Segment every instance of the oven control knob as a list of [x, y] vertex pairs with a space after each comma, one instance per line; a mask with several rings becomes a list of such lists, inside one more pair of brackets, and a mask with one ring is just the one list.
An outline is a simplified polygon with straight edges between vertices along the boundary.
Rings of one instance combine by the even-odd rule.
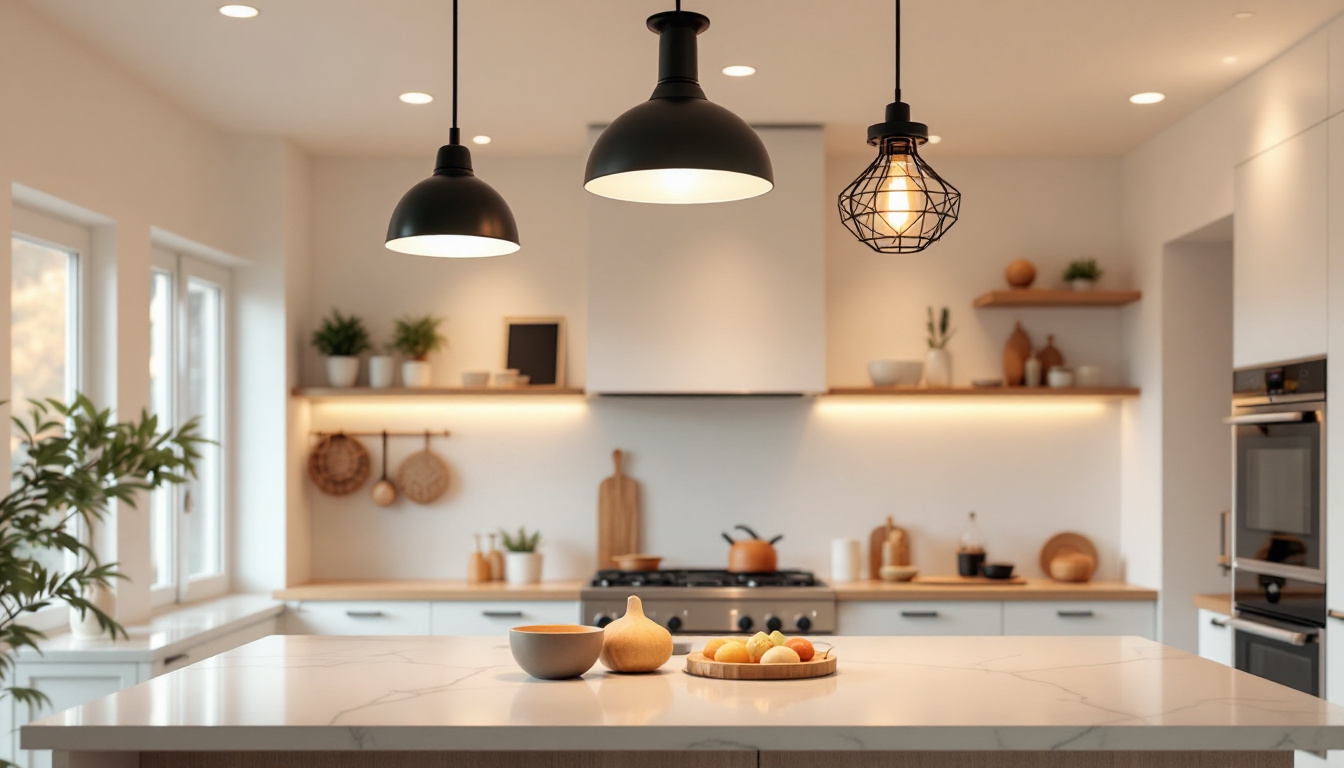
[[795, 620], [795, 625], [799, 631], [806, 632], [810, 630], [812, 626], [812, 621], [809, 617], [800, 615]]
[[677, 616], [672, 616], [667, 622], [667, 628], [672, 632], [678, 632], [682, 626], [682, 622], [681, 618]]
[[782, 630], [782, 621], [778, 618], [772, 615], [766, 617], [766, 629], [771, 632]]
[[744, 615], [738, 619], [737, 624], [738, 629], [744, 632], [750, 631], [754, 624], [753, 618]]
[[604, 628], [612, 622], [613, 618], [604, 614], [598, 614], [594, 623], [596, 627]]

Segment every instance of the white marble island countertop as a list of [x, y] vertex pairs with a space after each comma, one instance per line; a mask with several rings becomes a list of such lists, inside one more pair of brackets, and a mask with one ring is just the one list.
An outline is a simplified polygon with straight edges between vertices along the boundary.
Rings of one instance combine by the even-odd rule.
[[615, 675], [598, 666], [581, 679], [553, 683], [531, 679], [514, 664], [505, 638], [273, 636], [22, 728], [23, 748], [71, 751], [234, 750], [902, 750], [1275, 750], [1344, 748], [1344, 709], [1169, 647], [1133, 637], [833, 637], [840, 668], [834, 676], [811, 680], [763, 682], [709, 680], [684, 674], [684, 657], [675, 656], [655, 675]]

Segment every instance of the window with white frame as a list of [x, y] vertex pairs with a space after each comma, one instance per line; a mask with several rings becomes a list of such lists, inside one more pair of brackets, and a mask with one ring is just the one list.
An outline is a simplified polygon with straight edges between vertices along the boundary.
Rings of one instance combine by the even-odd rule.
[[227, 589], [225, 542], [227, 499], [225, 477], [228, 439], [225, 418], [225, 378], [228, 370], [227, 315], [230, 302], [230, 275], [226, 268], [156, 248], [151, 278], [150, 343], [151, 411], [159, 418], [159, 429], [175, 428], [194, 418], [198, 420], [200, 434], [213, 443], [202, 446], [195, 481], [155, 491], [151, 499], [151, 555], [154, 568], [154, 603], [184, 602], [222, 593]]

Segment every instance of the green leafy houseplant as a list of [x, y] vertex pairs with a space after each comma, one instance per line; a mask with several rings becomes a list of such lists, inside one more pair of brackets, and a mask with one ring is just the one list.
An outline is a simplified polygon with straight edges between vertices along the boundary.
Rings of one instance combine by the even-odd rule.
[[927, 311], [927, 343], [929, 349], [945, 349], [948, 342], [955, 333], [955, 329], [949, 329], [950, 313], [947, 307], [942, 307], [938, 321], [935, 325], [935, 316], [933, 306], [928, 306]]
[[324, 319], [318, 329], [314, 330], [311, 337], [311, 344], [323, 355], [329, 357], [351, 357], [371, 349], [369, 335], [361, 318], [355, 315], [344, 315], [338, 310], [333, 308], [331, 316]]
[[[113, 579], [122, 578], [115, 563], [101, 563], [93, 549], [75, 531], [81, 525], [86, 531], [106, 516], [112, 502], [134, 509], [138, 494], [194, 477], [201, 439], [194, 418], [179, 429], [159, 432], [157, 417], [142, 413], [137, 421], [113, 423], [110, 410], [98, 410], [88, 398], [79, 394], [69, 406], [54, 400], [34, 402], [27, 421], [17, 416], [11, 421], [25, 453], [23, 462], [13, 473], [10, 492], [0, 502], [0, 682], [13, 671], [13, 650], [25, 647], [35, 649], [45, 634], [21, 623], [25, 616], [64, 602], [81, 613], [93, 612], [101, 629], [114, 637], [127, 634], [118, 623], [84, 597], [94, 585], [109, 587]], [[71, 555], [78, 565], [69, 571], [53, 572], [39, 556], [53, 552]], [[31, 706], [46, 702], [46, 696], [33, 688], [11, 687], [3, 689], [20, 702]]]
[[421, 317], [408, 316], [395, 321], [395, 329], [392, 347], [416, 361], [424, 361], [429, 353], [441, 349], [447, 340], [437, 329], [444, 319], [426, 315]]
[[539, 531], [528, 535], [524, 527], [520, 527], [516, 535], [512, 535], [501, 527], [500, 532], [502, 542], [505, 549], [510, 552], [535, 552], [539, 543], [540, 537]]
[[1098, 281], [1103, 273], [1093, 258], [1087, 260], [1077, 260], [1070, 263], [1063, 275], [1063, 281], [1070, 282], [1075, 280]]

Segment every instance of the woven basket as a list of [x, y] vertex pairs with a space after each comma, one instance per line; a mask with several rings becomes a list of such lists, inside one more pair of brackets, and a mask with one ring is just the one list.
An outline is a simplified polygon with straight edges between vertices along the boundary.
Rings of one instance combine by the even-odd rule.
[[308, 464], [310, 478], [321, 491], [330, 495], [340, 496], [350, 494], [363, 486], [370, 476], [371, 464], [368, 452], [358, 440], [343, 434], [334, 434], [322, 438], [311, 452]]
[[407, 499], [420, 504], [429, 504], [441, 497], [448, 489], [450, 482], [449, 468], [443, 460], [427, 448], [411, 455], [404, 460], [398, 469], [395, 484]]

